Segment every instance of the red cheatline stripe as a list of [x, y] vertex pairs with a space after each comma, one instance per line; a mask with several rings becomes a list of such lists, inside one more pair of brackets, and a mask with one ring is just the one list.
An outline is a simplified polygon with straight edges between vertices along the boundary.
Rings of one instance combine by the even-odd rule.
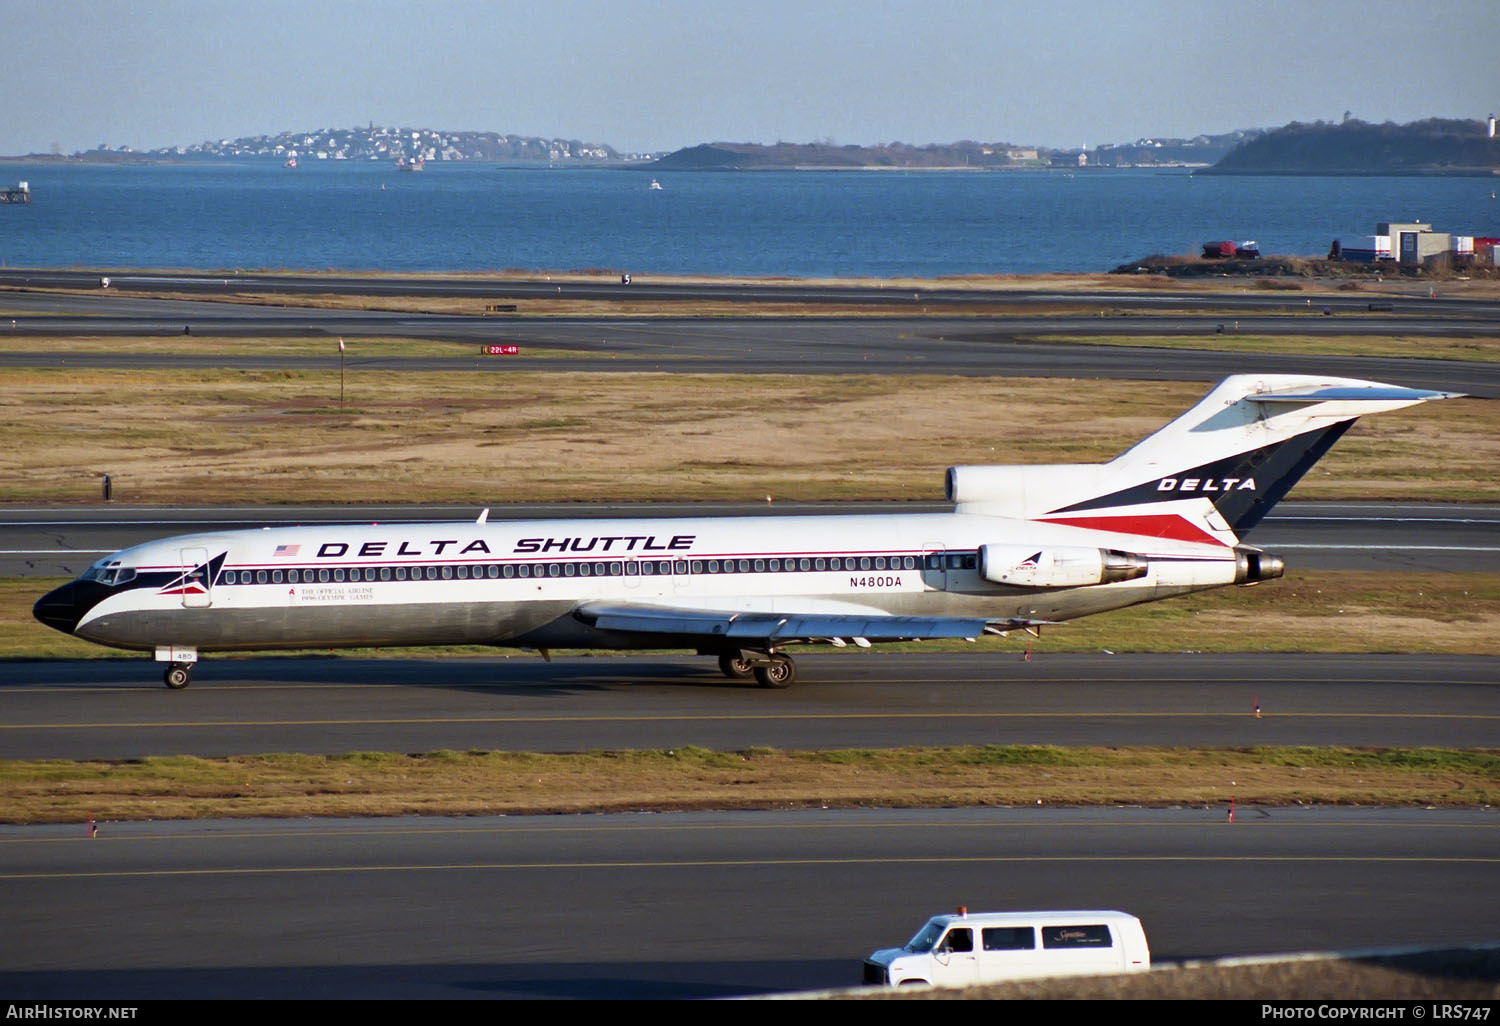
[[1039, 521], [1046, 523], [1056, 523], [1099, 530], [1200, 543], [1223, 545], [1222, 541], [1178, 515], [1172, 514], [1136, 515], [1087, 517], [1049, 518]]

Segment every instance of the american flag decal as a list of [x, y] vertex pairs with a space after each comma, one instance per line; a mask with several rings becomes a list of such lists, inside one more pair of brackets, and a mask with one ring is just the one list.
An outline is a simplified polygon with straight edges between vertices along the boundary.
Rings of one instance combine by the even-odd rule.
[[293, 544], [288, 545], [284, 544], [276, 547], [273, 553], [273, 558], [288, 558], [297, 556], [301, 545]]

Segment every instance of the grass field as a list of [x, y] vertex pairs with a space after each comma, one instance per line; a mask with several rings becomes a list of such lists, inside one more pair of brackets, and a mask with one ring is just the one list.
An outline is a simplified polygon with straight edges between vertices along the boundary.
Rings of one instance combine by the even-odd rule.
[[1044, 745], [806, 752], [769, 750], [715, 751], [698, 748], [553, 754], [440, 751], [413, 755], [367, 752], [330, 756], [280, 754], [209, 759], [180, 756], [121, 761], [0, 761], [0, 822], [81, 822], [94, 820], [431, 814], [474, 815], [815, 807], [933, 807], [963, 805], [1191, 805], [1227, 808], [1231, 798], [1241, 805], [1354, 804], [1483, 806], [1500, 799], [1500, 751], [1458, 752], [1434, 749], [1260, 748], [1243, 749], [1059, 748]]
[[[137, 503], [453, 502], [691, 500], [939, 499], [945, 468], [951, 464], [1085, 462], [1109, 459], [1201, 398], [1200, 384], [870, 375], [825, 376], [536, 373], [455, 375], [394, 370], [350, 370], [342, 410], [337, 373], [282, 370], [152, 371], [80, 370], [61, 365], [51, 369], [0, 369], [0, 501], [77, 502], [96, 498], [100, 474], [111, 474], [116, 500]], [[1297, 486], [1294, 498], [1500, 500], [1500, 403], [1459, 399], [1365, 419]]]

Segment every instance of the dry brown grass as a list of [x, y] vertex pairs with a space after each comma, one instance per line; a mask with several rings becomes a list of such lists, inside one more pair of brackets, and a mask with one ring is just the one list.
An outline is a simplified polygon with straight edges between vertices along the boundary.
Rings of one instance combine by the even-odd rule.
[[991, 746], [790, 753], [768, 749], [723, 752], [696, 748], [564, 754], [485, 752], [423, 754], [273, 755], [206, 759], [183, 756], [114, 762], [0, 762], [0, 819], [10, 822], [83, 822], [91, 812], [97, 820], [303, 816], [472, 815], [810, 807], [915, 807], [997, 805], [1191, 805], [1227, 809], [1232, 797], [1240, 805], [1357, 803], [1474, 806], [1494, 801], [1500, 781], [1500, 753], [1459, 753], [1436, 750], [1272, 749], [1118, 749]]
[[[1203, 392], [1197, 384], [919, 377], [536, 373], [462, 375], [355, 369], [347, 374], [347, 408], [339, 410], [337, 374], [294, 371], [137, 372], [60, 369], [0, 371], [0, 501], [87, 501], [97, 496], [98, 474], [109, 473], [120, 501], [221, 503], [454, 501], [461, 502], [663, 499], [937, 499], [944, 468], [955, 463], [1075, 462], [1108, 459], [1190, 406]], [[1500, 411], [1491, 403], [1463, 399], [1366, 419], [1296, 488], [1295, 498], [1398, 498], [1495, 500], [1500, 493], [1492, 468], [1500, 461]], [[913, 396], [941, 396], [941, 416]]]

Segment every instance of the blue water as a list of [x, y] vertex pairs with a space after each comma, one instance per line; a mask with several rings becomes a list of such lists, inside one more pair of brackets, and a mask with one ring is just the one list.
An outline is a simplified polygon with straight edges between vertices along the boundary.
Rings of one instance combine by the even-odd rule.
[[1183, 171], [952, 173], [855, 172], [657, 173], [663, 190], [647, 190], [650, 174], [601, 169], [556, 170], [453, 163], [428, 165], [423, 174], [397, 174], [388, 164], [311, 162], [296, 170], [257, 164], [98, 167], [4, 166], [5, 179], [29, 179], [35, 198], [30, 206], [0, 206], [0, 262], [7, 266], [220, 269], [573, 270], [809, 276], [877, 276], [1104, 270], [1153, 253], [1192, 254], [1209, 238], [1256, 239], [1264, 253], [1323, 255], [1334, 237], [1373, 233], [1377, 220], [1420, 220], [1459, 234], [1500, 235], [1500, 207], [1488, 179], [1194, 177]]

